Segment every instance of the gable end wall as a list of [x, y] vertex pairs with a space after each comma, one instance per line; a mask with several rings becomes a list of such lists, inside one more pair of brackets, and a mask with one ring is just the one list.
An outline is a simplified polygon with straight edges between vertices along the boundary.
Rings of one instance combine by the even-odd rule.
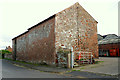
[[97, 33], [97, 21], [78, 3], [75, 4], [68, 8], [56, 14], [55, 21], [55, 34], [56, 40], [55, 38], [56, 53], [60, 47], [71, 49], [72, 46], [74, 50], [75, 51], [81, 51], [92, 52], [92, 53], [94, 57], [94, 58], [98, 58], [98, 50]]

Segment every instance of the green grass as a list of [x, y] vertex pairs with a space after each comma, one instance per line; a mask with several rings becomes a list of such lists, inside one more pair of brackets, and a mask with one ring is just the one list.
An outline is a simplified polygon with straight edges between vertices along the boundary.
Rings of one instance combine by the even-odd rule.
[[100, 63], [105, 61], [95, 61], [95, 64], [99, 64]]
[[14, 60], [7, 58], [3, 58], [7, 60], [12, 60], [12, 61]]
[[0, 59], [2, 59], [2, 56], [0, 56]]
[[81, 71], [79, 70], [74, 70], [74, 69], [71, 71]]
[[2, 59], [2, 55], [0, 53], [0, 59]]
[[39, 65], [45, 66], [49, 66], [45, 64], [46, 65], [41, 64], [33, 63], [23, 61], [13, 60], [8, 58], [4, 58], [4, 59], [13, 61], [24, 64], [28, 64], [36, 66], [41, 66]]

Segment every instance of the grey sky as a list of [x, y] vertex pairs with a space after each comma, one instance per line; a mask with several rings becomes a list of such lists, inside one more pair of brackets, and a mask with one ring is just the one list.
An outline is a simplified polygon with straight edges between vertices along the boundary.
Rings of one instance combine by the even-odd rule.
[[118, 1], [120, 0], [16, 0], [1, 0], [0, 3], [0, 49], [2, 49], [9, 45], [12, 46], [12, 38], [13, 38], [20, 34], [24, 32], [29, 28], [45, 19], [54, 14], [61, 11], [62, 10], [72, 5], [76, 2], [79, 2], [82, 7], [86, 9], [87, 12], [91, 14], [98, 22], [98, 27], [97, 29], [99, 34], [105, 35], [108, 34], [117, 34], [118, 36]]

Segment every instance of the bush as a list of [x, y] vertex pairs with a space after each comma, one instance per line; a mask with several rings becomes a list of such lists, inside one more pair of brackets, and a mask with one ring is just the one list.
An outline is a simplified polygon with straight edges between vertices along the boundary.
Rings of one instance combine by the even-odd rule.
[[59, 48], [57, 53], [66, 53], [67, 54], [72, 52], [70, 50], [65, 48], [66, 49], [59, 47], [61, 48]]
[[7, 50], [0, 50], [0, 53], [3, 54], [10, 54], [13, 53]]

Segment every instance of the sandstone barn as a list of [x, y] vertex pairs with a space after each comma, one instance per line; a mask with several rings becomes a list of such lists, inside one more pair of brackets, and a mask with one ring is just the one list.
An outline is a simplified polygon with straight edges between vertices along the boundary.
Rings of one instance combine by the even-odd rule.
[[37, 24], [32, 27], [30, 27], [27, 31], [12, 39], [13, 57], [15, 60], [19, 60], [28, 62], [37, 63], [45, 62], [46, 64], [55, 65], [56, 65], [56, 61], [57, 57], [56, 56], [59, 49], [60, 48], [64, 48], [69, 49], [73, 48], [73, 52], [78, 51], [85, 51], [90, 52], [92, 53], [94, 58], [98, 58], [98, 50], [97, 31], [97, 24], [98, 22], [82, 7], [79, 3], [75, 3], [75, 4], [64, 10], [53, 15], [41, 22]]

